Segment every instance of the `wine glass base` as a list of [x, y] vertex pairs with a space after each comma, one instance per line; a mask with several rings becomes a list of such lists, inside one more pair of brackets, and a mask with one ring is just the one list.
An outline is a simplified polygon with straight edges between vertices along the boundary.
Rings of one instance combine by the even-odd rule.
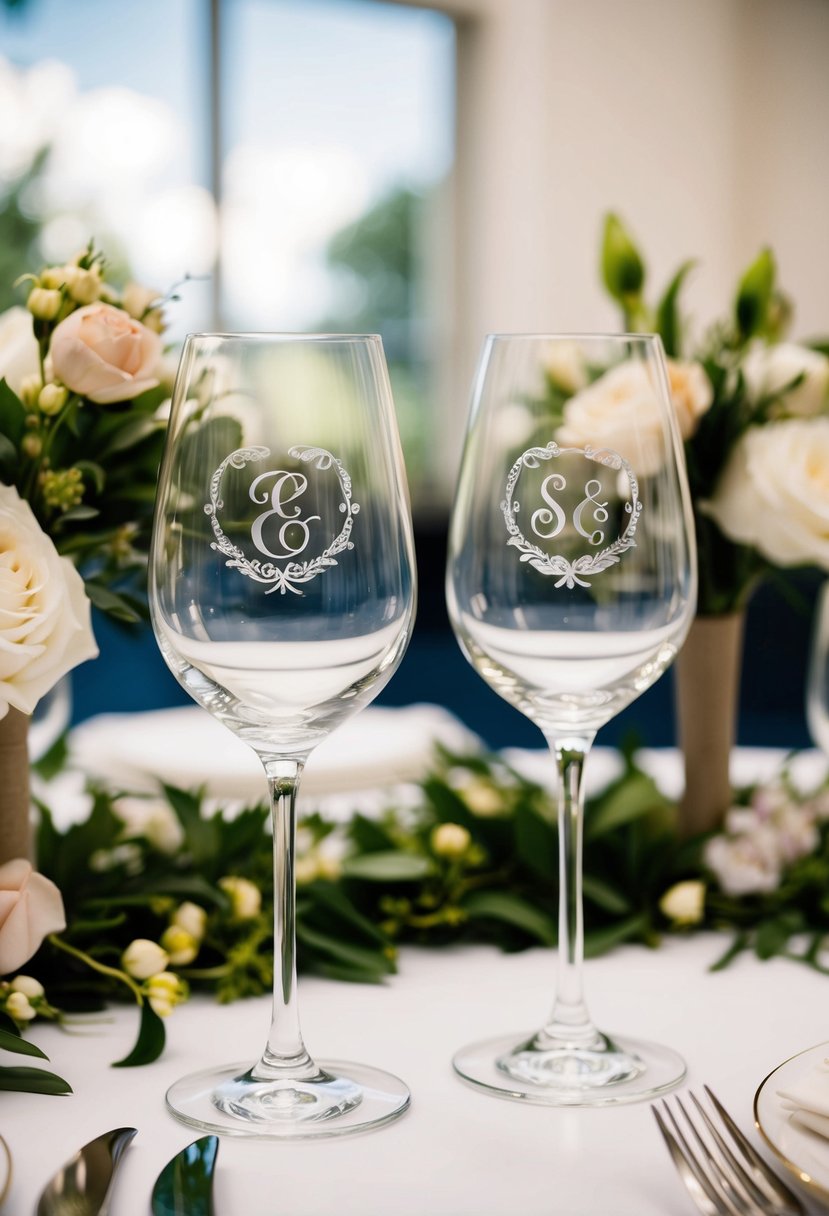
[[600, 1051], [585, 1047], [538, 1050], [532, 1048], [533, 1036], [514, 1034], [477, 1042], [460, 1050], [453, 1059], [453, 1068], [463, 1080], [496, 1096], [542, 1105], [565, 1106], [605, 1106], [648, 1100], [677, 1086], [686, 1076], [686, 1063], [673, 1050], [658, 1044], [625, 1038], [601, 1036], [606, 1044]]
[[165, 1096], [169, 1112], [180, 1121], [205, 1132], [240, 1137], [267, 1139], [321, 1138], [352, 1134], [376, 1128], [401, 1116], [410, 1104], [410, 1090], [399, 1078], [378, 1068], [332, 1060], [320, 1063], [318, 1076], [301, 1080], [258, 1080], [252, 1077], [248, 1061], [188, 1075], [172, 1085]]

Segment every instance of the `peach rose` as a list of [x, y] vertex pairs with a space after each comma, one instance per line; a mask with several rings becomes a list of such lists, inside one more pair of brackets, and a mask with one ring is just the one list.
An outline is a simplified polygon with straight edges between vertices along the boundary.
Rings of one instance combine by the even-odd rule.
[[52, 881], [35, 871], [26, 859], [14, 859], [0, 866], [0, 974], [4, 975], [15, 971], [35, 954], [47, 934], [61, 931], [67, 927], [61, 893]]
[[158, 335], [123, 310], [105, 303], [96, 303], [77, 309], [56, 327], [51, 339], [50, 350], [53, 376], [73, 391], [101, 405], [131, 399], [158, 384], [157, 370], [161, 355], [161, 341]]
[[[567, 400], [557, 439], [561, 445], [580, 447], [587, 445], [612, 448], [632, 463], [636, 472], [643, 476], [657, 473], [665, 461], [666, 430], [654, 384], [645, 363], [630, 360], [619, 364]], [[713, 389], [701, 364], [666, 360], [672, 400], [681, 437], [686, 440], [695, 432], [699, 419], [712, 404]]]
[[0, 719], [5, 716], [10, 705], [27, 715], [32, 713], [39, 699], [52, 688], [67, 671], [98, 653], [90, 623], [90, 606], [81, 577], [68, 558], [59, 556], [52, 540], [43, 532], [28, 503], [20, 498], [16, 488], [0, 485]]

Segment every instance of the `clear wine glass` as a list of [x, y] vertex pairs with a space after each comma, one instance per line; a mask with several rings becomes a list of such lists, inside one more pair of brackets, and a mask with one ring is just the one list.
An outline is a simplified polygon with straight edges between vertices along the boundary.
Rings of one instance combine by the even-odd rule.
[[210, 1132], [263, 1137], [335, 1136], [386, 1123], [407, 1109], [410, 1091], [399, 1079], [375, 1068], [342, 1062], [314, 1062], [302, 1042], [296, 992], [294, 848], [296, 791], [308, 753], [338, 725], [372, 701], [395, 671], [408, 643], [415, 613], [415, 573], [410, 509], [383, 348], [378, 336], [201, 334], [188, 337], [182, 352], [159, 483], [150, 566], [150, 603], [155, 636], [169, 668], [195, 701], [251, 746], [263, 763], [271, 798], [274, 854], [274, 993], [271, 1031], [260, 1059], [213, 1068], [176, 1082], [166, 1095], [169, 1108], [182, 1121]]
[[583, 995], [582, 837], [584, 764], [598, 729], [658, 679], [673, 660], [690, 626], [697, 593], [693, 524], [683, 456], [660, 340], [653, 336], [494, 335], [488, 338], [479, 364], [450, 529], [446, 595], [452, 624], [465, 656], [486, 683], [540, 727], [556, 760], [558, 779], [559, 875], [559, 940], [557, 990], [550, 1020], [536, 1033], [509, 1034], [461, 1049], [453, 1063], [462, 1078], [501, 1096], [557, 1105], [600, 1105], [638, 1100], [673, 1087], [686, 1072], [682, 1059], [668, 1048], [601, 1033], [592, 1023]]
[[829, 758], [829, 581], [820, 587], [815, 606], [807, 680], [806, 710], [808, 726], [813, 742]]

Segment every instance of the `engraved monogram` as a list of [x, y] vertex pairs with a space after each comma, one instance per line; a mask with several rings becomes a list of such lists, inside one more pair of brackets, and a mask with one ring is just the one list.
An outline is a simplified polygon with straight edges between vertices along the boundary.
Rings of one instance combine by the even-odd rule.
[[[224, 460], [211, 477], [208, 503], [204, 507], [215, 537], [210, 546], [227, 557], [225, 564], [257, 582], [268, 585], [265, 595], [277, 591], [304, 595], [297, 585], [308, 582], [337, 563], [335, 555], [354, 546], [350, 538], [354, 520], [361, 507], [352, 500], [351, 479], [340, 461], [324, 448], [297, 445], [289, 450], [290, 457], [309, 464], [321, 472], [333, 470], [338, 479], [342, 495], [339, 510], [345, 517], [341, 530], [327, 547], [315, 558], [302, 562], [296, 560], [308, 547], [312, 523], [321, 521], [320, 515], [304, 513], [301, 500], [308, 489], [308, 479], [302, 472], [280, 469], [268, 470], [255, 477], [248, 490], [251, 502], [267, 507], [254, 518], [250, 531], [252, 544], [267, 560], [251, 559], [225, 535], [217, 518], [224, 505], [221, 495], [221, 481], [226, 468], [242, 469], [249, 463], [267, 459], [271, 454], [267, 447], [238, 448]], [[287, 562], [284, 566], [275, 565], [277, 561]]]
[[[561, 448], [553, 441], [545, 447], [533, 447], [524, 452], [513, 465], [507, 478], [505, 498], [500, 505], [510, 537], [506, 543], [519, 549], [522, 562], [527, 562], [542, 574], [557, 577], [556, 587], [590, 587], [589, 578], [619, 562], [622, 552], [635, 547], [635, 533], [642, 507], [638, 497], [638, 484], [629, 462], [611, 449]], [[595, 554], [586, 553], [571, 561], [561, 555], [550, 555], [524, 536], [515, 518], [520, 512], [520, 502], [514, 496], [523, 469], [538, 469], [542, 463], [562, 456], [578, 456], [614, 470], [624, 470], [630, 488], [630, 499], [624, 503], [624, 511], [629, 517], [626, 527], [618, 538]], [[602, 482], [590, 476], [583, 484], [583, 496], [572, 511], [570, 522], [574, 530], [592, 546], [604, 545], [606, 538], [604, 526], [609, 522], [608, 501], [601, 501]], [[568, 525], [567, 515], [556, 495], [567, 489], [567, 480], [562, 472], [554, 471], [544, 478], [540, 488], [540, 495], [546, 505], [533, 511], [530, 521], [530, 531], [541, 540], [548, 541], [558, 536]]]

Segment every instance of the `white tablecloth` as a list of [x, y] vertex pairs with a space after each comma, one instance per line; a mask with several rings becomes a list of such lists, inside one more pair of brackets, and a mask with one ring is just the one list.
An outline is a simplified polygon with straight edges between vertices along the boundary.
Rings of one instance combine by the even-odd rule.
[[[267, 1143], [222, 1139], [215, 1182], [216, 1216], [508, 1216], [682, 1216], [693, 1210], [668, 1158], [647, 1104], [601, 1109], [547, 1109], [489, 1097], [456, 1080], [449, 1063], [458, 1045], [502, 1031], [531, 1029], [545, 1018], [552, 996], [554, 953], [539, 948], [508, 957], [488, 946], [441, 951], [403, 950], [399, 974], [380, 988], [308, 978], [299, 981], [304, 1037], [315, 1055], [366, 1061], [405, 1077], [413, 1091], [412, 1109], [398, 1121], [373, 1133], [319, 1142]], [[80, 1144], [111, 1127], [128, 1124], [139, 1128], [116, 1183], [111, 1216], [147, 1216], [153, 1181], [171, 1156], [199, 1135], [165, 1113], [164, 1089], [180, 1075], [212, 1063], [257, 1056], [267, 1033], [270, 1001], [260, 998], [220, 1008], [205, 998], [176, 1010], [168, 1023], [168, 1048], [158, 1063], [129, 1071], [107, 1066], [126, 1052], [137, 1028], [135, 1009], [118, 1009], [111, 1023], [70, 1034], [55, 1027], [40, 1026], [31, 1034], [76, 1091], [72, 1097], [3, 1094], [0, 1127], [12, 1150], [16, 1172], [5, 1212], [30, 1216], [44, 1181]], [[657, 952], [631, 946], [586, 964], [587, 991], [593, 1015], [604, 1029], [662, 1040], [685, 1055], [694, 1087], [709, 1083], [752, 1138], [752, 1098], [758, 1084], [780, 1060], [829, 1037], [829, 980], [789, 961], [742, 958], [722, 974], [706, 970], [725, 945], [725, 938], [706, 935], [668, 943]]]
[[[451, 1054], [464, 1043], [514, 1030], [517, 1038], [544, 1022], [553, 1000], [555, 952], [538, 948], [508, 957], [487, 946], [432, 951], [407, 948], [401, 954], [399, 974], [380, 987], [301, 977], [299, 988], [304, 1037], [316, 1058], [349, 1059], [382, 1067], [403, 1077], [413, 1090], [412, 1107], [399, 1121], [371, 1133], [317, 1142], [276, 1143], [222, 1139], [214, 1188], [217, 1216], [514, 1216], [682, 1216], [693, 1211], [656, 1129], [648, 1104], [596, 1109], [550, 1109], [490, 1097], [460, 1082], [451, 1070]], [[0, 1097], [0, 1130], [12, 1149], [15, 1175], [3, 1216], [30, 1216], [45, 1180], [83, 1143], [109, 1128], [130, 1124], [139, 1130], [121, 1165], [110, 1216], [147, 1216], [153, 1182], [170, 1157], [200, 1135], [166, 1113], [163, 1094], [174, 1079], [209, 1065], [256, 1058], [265, 1042], [271, 1014], [268, 997], [221, 1007], [204, 997], [177, 1009], [167, 1023], [168, 1048], [156, 1064], [126, 1071], [108, 1065], [126, 1054], [137, 1033], [137, 1009], [116, 1008], [107, 1022], [69, 1031], [37, 1024], [30, 1034], [76, 1091], [69, 1097], [5, 1094]], [[709, 1084], [752, 1138], [752, 1100], [758, 1084], [780, 1061], [829, 1037], [829, 979], [790, 961], [740, 958], [724, 973], [707, 970], [728, 944], [727, 936], [699, 935], [667, 942], [657, 951], [628, 946], [586, 964], [587, 1003], [602, 1030], [658, 1040], [680, 1051], [689, 1065], [689, 1085]], [[737, 783], [774, 773], [784, 753], [737, 751], [731, 772]], [[644, 761], [668, 790], [678, 789], [680, 777], [676, 754], [650, 752]], [[615, 758], [599, 751], [592, 776], [597, 785], [610, 776]], [[522, 757], [541, 776], [552, 768], [546, 755]], [[821, 758], [802, 756], [810, 776]]]

